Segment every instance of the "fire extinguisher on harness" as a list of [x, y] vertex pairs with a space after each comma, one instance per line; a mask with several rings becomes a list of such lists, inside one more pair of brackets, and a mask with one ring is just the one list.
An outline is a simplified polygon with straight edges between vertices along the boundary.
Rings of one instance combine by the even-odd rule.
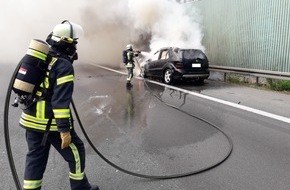
[[41, 40], [33, 39], [30, 43], [28, 49], [26, 53], [19, 63], [20, 65], [19, 69], [14, 81], [12, 90], [16, 93], [15, 102], [11, 105], [18, 108], [19, 103], [25, 105], [23, 106], [27, 107], [35, 102], [35, 94], [38, 88], [43, 81], [46, 73], [50, 57], [48, 54], [49, 50], [49, 47], [47, 43]]

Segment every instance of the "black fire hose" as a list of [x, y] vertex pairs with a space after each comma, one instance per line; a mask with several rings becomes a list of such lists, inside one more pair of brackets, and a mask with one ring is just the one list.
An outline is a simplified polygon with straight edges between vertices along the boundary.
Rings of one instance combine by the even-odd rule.
[[[86, 139], [95, 152], [106, 162], [113, 167], [127, 174], [138, 177], [142, 178], [153, 179], [168, 179], [179, 178], [194, 175], [211, 169], [219, 165], [225, 161], [230, 155], [233, 149], [233, 144], [231, 138], [224, 132], [220, 128], [209, 122], [201, 118], [192, 115], [172, 105], [166, 103], [160, 99], [160, 98], [153, 94], [157, 98], [168, 106], [178, 110], [190, 116], [200, 120], [210, 125], [222, 133], [227, 139], [229, 143], [229, 149], [225, 157], [216, 163], [210, 166], [197, 170], [190, 172], [178, 174], [170, 175], [160, 175], [162, 176], [147, 175], [136, 173], [126, 170], [113, 163], [104, 156], [98, 150], [94, 145], [88, 136], [77, 112], [77, 110], [73, 100], [71, 101], [74, 112], [80, 127]], [[4, 112], [4, 132], [6, 148], [10, 167], [17, 190], [21, 190], [21, 186], [15, 165], [11, 148], [9, 132], [9, 124], [8, 119], [9, 113], [10, 99], [12, 91], [13, 84], [21, 64], [20, 62], [15, 70], [13, 74], [7, 91]], [[145, 85], [150, 89], [147, 84], [145, 78], [144, 81]]]
[[9, 160], [10, 167], [17, 190], [21, 190], [22, 189], [17, 173], [15, 166], [15, 165], [11, 148], [9, 132], [9, 124], [8, 119], [9, 113], [10, 99], [12, 91], [13, 84], [16, 77], [18, 71], [21, 65], [21, 61], [17, 66], [13, 74], [9, 84], [6, 96], [4, 111], [4, 133], [6, 149], [8, 157], [8, 162]]

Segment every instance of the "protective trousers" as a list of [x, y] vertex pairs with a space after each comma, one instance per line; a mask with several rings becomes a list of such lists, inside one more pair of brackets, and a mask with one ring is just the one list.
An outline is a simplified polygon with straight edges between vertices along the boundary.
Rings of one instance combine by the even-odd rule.
[[74, 130], [71, 130], [72, 141], [68, 148], [61, 149], [61, 141], [60, 134], [57, 132], [50, 133], [47, 138], [46, 146], [41, 146], [42, 139], [44, 133], [34, 131], [30, 130], [26, 130], [26, 139], [28, 146], [28, 152], [26, 156], [26, 162], [24, 176], [24, 183], [23, 188], [26, 190], [30, 189], [39, 190], [41, 189], [43, 175], [45, 171], [49, 156], [49, 152], [51, 145], [59, 152], [66, 162], [68, 162], [70, 171], [69, 176], [71, 188], [73, 190], [89, 190], [91, 187], [88, 181], [84, 172], [85, 166], [85, 152], [84, 145], [81, 139], [77, 135]]
[[127, 77], [127, 83], [130, 83], [132, 78], [133, 78], [133, 73], [134, 65], [129, 63], [127, 65], [128, 76]]

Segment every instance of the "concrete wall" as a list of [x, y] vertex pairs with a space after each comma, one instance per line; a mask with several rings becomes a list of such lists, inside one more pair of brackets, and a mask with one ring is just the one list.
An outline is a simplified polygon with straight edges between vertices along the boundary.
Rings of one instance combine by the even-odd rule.
[[228, 66], [232, 67], [245, 68], [270, 71], [290, 72], [290, 1], [288, 0], [202, 0], [183, 4], [189, 8], [189, 12], [193, 6], [197, 7], [202, 17], [202, 23], [204, 35], [203, 42], [206, 48], [206, 54], [208, 55], [211, 65]]

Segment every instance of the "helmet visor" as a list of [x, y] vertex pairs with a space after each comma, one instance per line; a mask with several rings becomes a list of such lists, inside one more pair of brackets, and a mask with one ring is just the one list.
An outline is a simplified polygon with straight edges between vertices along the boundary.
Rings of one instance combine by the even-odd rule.
[[73, 34], [72, 38], [75, 40], [79, 39], [80, 38], [84, 37], [84, 31], [82, 27], [81, 25], [80, 27], [80, 25], [73, 22], [70, 22], [71, 25], [73, 29]]

